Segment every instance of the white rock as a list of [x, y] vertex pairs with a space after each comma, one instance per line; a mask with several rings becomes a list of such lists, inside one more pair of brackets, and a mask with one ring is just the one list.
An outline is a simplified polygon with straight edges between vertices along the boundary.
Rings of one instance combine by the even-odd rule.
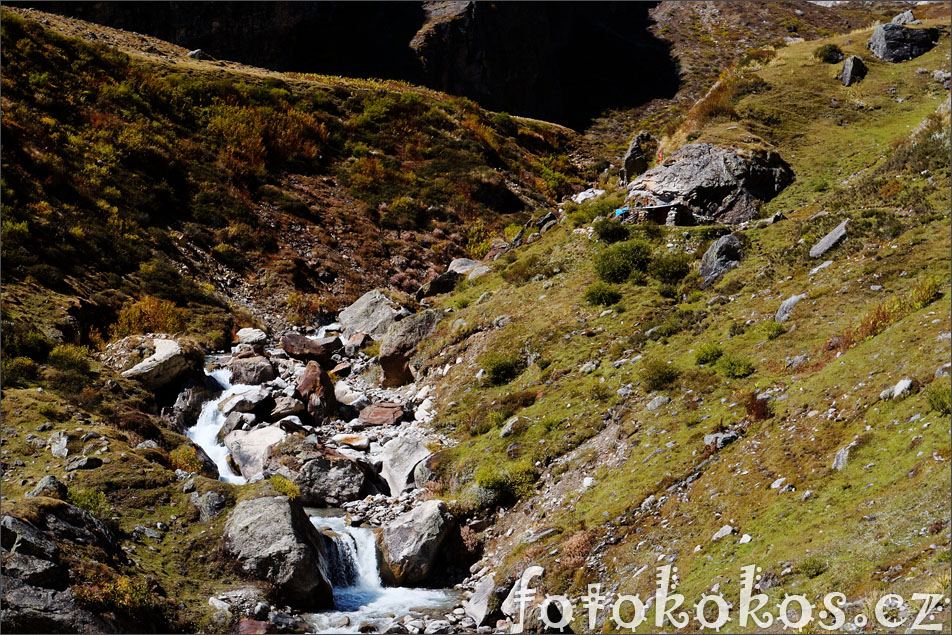
[[263, 330], [254, 328], [242, 328], [237, 333], [239, 343], [252, 345], [265, 343], [267, 339], [267, 335]]
[[725, 525], [715, 533], [710, 541], [713, 542], [719, 540], [733, 533], [734, 529], [731, 525]]
[[738, 542], [740, 544], [744, 544], [748, 543], [752, 540], [751, 536], [745, 533], [740, 539]]

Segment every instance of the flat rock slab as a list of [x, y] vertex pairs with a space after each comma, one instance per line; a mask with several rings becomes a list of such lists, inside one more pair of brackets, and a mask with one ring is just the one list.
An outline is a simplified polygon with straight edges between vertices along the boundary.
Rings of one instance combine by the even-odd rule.
[[811, 258], [819, 258], [826, 254], [831, 249], [840, 243], [847, 235], [846, 229], [849, 219], [841, 223], [811, 248], [809, 253]]
[[366, 407], [359, 413], [358, 420], [363, 424], [369, 426], [378, 426], [391, 425], [398, 422], [404, 415], [403, 404], [383, 402]]

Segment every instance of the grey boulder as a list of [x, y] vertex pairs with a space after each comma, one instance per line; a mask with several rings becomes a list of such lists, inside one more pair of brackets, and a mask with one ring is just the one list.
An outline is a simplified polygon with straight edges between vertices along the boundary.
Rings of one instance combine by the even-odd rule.
[[805, 294], [797, 294], [782, 302], [775, 315], [775, 321], [781, 323], [786, 322], [790, 317], [794, 308], [799, 302], [807, 297]]
[[40, 496], [60, 499], [65, 500], [67, 496], [67, 486], [60, 481], [55, 476], [49, 475], [42, 478], [37, 485], [37, 486], [25, 494], [26, 498]]
[[714, 282], [720, 277], [738, 265], [744, 256], [742, 242], [735, 234], [728, 234], [717, 239], [707, 250], [701, 260], [698, 273], [703, 280], [700, 287], [705, 288]]
[[264, 476], [269, 477], [277, 474], [288, 478], [298, 486], [300, 493], [297, 499], [301, 504], [309, 506], [334, 506], [362, 498], [365, 494], [367, 483], [366, 473], [356, 461], [332, 449], [319, 444], [291, 437], [269, 456], [264, 465]]
[[378, 359], [382, 371], [381, 384], [385, 387], [396, 387], [412, 382], [414, 378], [409, 366], [410, 359], [420, 342], [433, 331], [442, 316], [442, 312], [435, 310], [426, 310], [413, 315], [391, 325], [381, 343]]
[[841, 69], [837, 77], [840, 79], [844, 86], [849, 86], [859, 82], [866, 76], [868, 70], [864, 62], [860, 57], [854, 55], [849, 57], [845, 60]]
[[300, 503], [283, 496], [250, 499], [240, 502], [228, 518], [224, 534], [226, 551], [236, 559], [239, 570], [247, 576], [269, 582], [277, 599], [299, 610], [315, 610], [333, 607], [333, 598], [326, 558], [325, 540], [309, 520]]
[[397, 437], [384, 446], [380, 456], [383, 465], [381, 475], [389, 486], [391, 495], [395, 496], [414, 487], [413, 475], [416, 465], [430, 456], [432, 452], [420, 441], [406, 437]]
[[204, 355], [198, 347], [190, 342], [181, 342], [171, 339], [154, 338], [145, 343], [154, 352], [144, 360], [122, 373], [122, 376], [138, 381], [151, 390], [159, 390], [190, 375], [198, 375], [202, 374]]
[[376, 341], [380, 341], [386, 333], [391, 324], [409, 315], [409, 311], [391, 299], [380, 290], [373, 290], [361, 296], [356, 302], [346, 308], [339, 314], [338, 321], [341, 325], [344, 338], [348, 339], [358, 333], [365, 333]]
[[920, 56], [932, 49], [937, 44], [939, 37], [939, 30], [932, 28], [911, 28], [892, 23], [877, 26], [867, 44], [867, 48], [879, 59], [889, 62], [903, 62]]
[[438, 561], [440, 548], [454, 526], [455, 521], [443, 502], [438, 500], [429, 500], [412, 510], [398, 517], [383, 529], [377, 536], [378, 559], [383, 583], [394, 586], [413, 586], [426, 585], [434, 566]]
[[676, 204], [686, 208], [699, 220], [710, 220], [727, 223], [738, 223], [750, 220], [755, 216], [761, 202], [772, 199], [792, 181], [794, 176], [789, 166], [776, 152], [733, 149], [716, 146], [709, 143], [696, 143], [683, 146], [662, 164], [642, 174], [629, 185], [629, 201], [646, 197], [655, 205]]
[[815, 259], [823, 256], [842, 241], [847, 235], [846, 229], [849, 219], [847, 219], [842, 222], [819, 241], [811, 248], [809, 253], [810, 257]]
[[254, 357], [239, 358], [232, 361], [230, 365], [232, 370], [231, 381], [232, 384], [259, 385], [272, 380], [277, 376], [274, 368], [270, 361], [264, 356], [252, 356]]

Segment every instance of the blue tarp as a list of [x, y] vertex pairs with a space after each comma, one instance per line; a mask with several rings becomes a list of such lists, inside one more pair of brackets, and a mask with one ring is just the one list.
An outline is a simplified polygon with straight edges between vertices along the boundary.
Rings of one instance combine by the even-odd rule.
[[618, 209], [615, 210], [615, 216], [619, 216], [623, 214], [628, 211], [629, 211], [629, 207], [625, 205], [625, 207]]

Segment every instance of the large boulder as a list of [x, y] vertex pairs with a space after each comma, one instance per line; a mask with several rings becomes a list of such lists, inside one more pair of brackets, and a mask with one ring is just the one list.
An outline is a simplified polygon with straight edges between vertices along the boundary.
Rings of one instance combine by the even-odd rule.
[[255, 328], [243, 328], [237, 331], [236, 336], [239, 343], [254, 346], [263, 346], [267, 341], [267, 335], [263, 330]]
[[201, 376], [203, 372], [204, 355], [200, 348], [191, 341], [160, 338], [145, 338], [141, 345], [152, 351], [150, 355], [131, 368], [122, 372], [123, 376], [140, 382], [147, 388], [154, 391], [161, 390], [190, 376]]
[[233, 412], [252, 413], [260, 417], [266, 416], [274, 407], [274, 401], [271, 390], [263, 386], [253, 386], [235, 393], [219, 402], [217, 407], [226, 417]]
[[745, 150], [725, 148], [706, 143], [684, 145], [660, 165], [642, 174], [629, 185], [628, 201], [634, 204], [657, 205], [674, 205], [685, 208], [699, 221], [709, 222], [738, 223], [750, 220], [755, 216], [761, 203], [773, 198], [793, 181], [793, 173], [785, 161], [775, 152], [760, 150]]
[[370, 405], [360, 410], [358, 417], [358, 423], [362, 426], [380, 426], [393, 425], [403, 419], [406, 413], [402, 404], [390, 402], [381, 402], [376, 404]]
[[269, 360], [263, 356], [254, 356], [250, 357], [233, 359], [230, 365], [232, 372], [230, 381], [234, 385], [240, 384], [253, 385], [258, 385], [275, 379], [276, 375], [275, 369]]
[[705, 288], [729, 271], [737, 266], [744, 256], [742, 242], [735, 234], [728, 234], [717, 239], [704, 254], [701, 260], [698, 273], [702, 280], [701, 288]]
[[647, 170], [648, 164], [648, 158], [646, 150], [647, 146], [651, 139], [650, 134], [645, 131], [641, 131], [632, 139], [623, 160], [623, 166], [620, 171], [619, 176], [621, 185], [627, 185], [630, 180], [643, 173]]
[[307, 506], [338, 506], [342, 503], [360, 499], [368, 493], [369, 484], [365, 471], [357, 462], [332, 449], [319, 444], [290, 437], [283, 443], [274, 447], [264, 466], [264, 476], [281, 475], [291, 480], [299, 487], [300, 493], [296, 500]]
[[877, 26], [867, 44], [867, 48], [879, 59], [889, 62], [903, 62], [920, 56], [932, 49], [937, 44], [939, 37], [939, 30], [932, 28], [911, 28], [892, 23]]
[[456, 258], [449, 264], [447, 271], [452, 271], [459, 274], [466, 274], [481, 265], [480, 261], [464, 258]]
[[409, 366], [409, 361], [421, 341], [434, 330], [442, 315], [441, 311], [434, 309], [420, 312], [393, 324], [388, 330], [386, 335], [381, 344], [378, 359], [382, 369], [381, 384], [385, 387], [396, 387], [412, 382], [414, 378]]
[[418, 290], [415, 295], [416, 300], [419, 301], [427, 297], [447, 293], [453, 290], [458, 282], [462, 278], [462, 274], [452, 270], [448, 270], [422, 285]]
[[341, 349], [343, 345], [339, 337], [331, 337], [312, 339], [297, 333], [286, 333], [280, 340], [281, 347], [291, 357], [305, 361], [316, 361], [322, 364], [329, 364], [331, 354]]
[[441, 546], [455, 525], [455, 521], [441, 500], [429, 500], [412, 510], [398, 517], [383, 529], [377, 536], [378, 562], [380, 566], [381, 578], [384, 584], [394, 586], [426, 586], [434, 566], [438, 560]]
[[391, 324], [410, 314], [408, 310], [391, 299], [380, 290], [372, 290], [362, 296], [354, 303], [346, 308], [339, 314], [338, 321], [341, 325], [344, 338], [348, 339], [358, 333], [365, 333], [376, 341], [380, 341], [386, 333]]
[[385, 445], [380, 455], [382, 462], [381, 475], [389, 486], [391, 495], [395, 496], [414, 487], [413, 473], [417, 464], [429, 457], [432, 453], [423, 443], [418, 440], [407, 437], [397, 437]]
[[68, 492], [67, 486], [52, 475], [47, 475], [40, 480], [36, 487], [26, 493], [24, 496], [30, 498], [39, 496], [66, 500]]
[[841, 69], [837, 76], [845, 86], [849, 86], [859, 82], [867, 75], [867, 67], [860, 57], [854, 55], [849, 57], [845, 60]]
[[489, 574], [478, 581], [471, 597], [463, 603], [464, 613], [474, 620], [477, 627], [495, 624], [496, 620], [503, 616], [500, 608], [501, 600], [498, 596], [494, 575]]
[[309, 361], [296, 386], [296, 391], [306, 405], [306, 410], [314, 423], [318, 425], [328, 418], [335, 415], [338, 406], [333, 383], [324, 369], [315, 361]]
[[242, 476], [250, 482], [262, 479], [264, 466], [269, 456], [271, 447], [284, 439], [286, 435], [285, 431], [280, 427], [275, 425], [249, 431], [241, 430], [235, 430], [231, 432], [224, 438], [224, 442], [240, 471]]
[[271, 585], [276, 599], [300, 610], [317, 610], [333, 607], [333, 598], [325, 552], [324, 538], [310, 522], [300, 503], [285, 496], [250, 499], [240, 502], [231, 514], [225, 526], [225, 547], [228, 553], [235, 557], [240, 571], [255, 579], [266, 581]]

